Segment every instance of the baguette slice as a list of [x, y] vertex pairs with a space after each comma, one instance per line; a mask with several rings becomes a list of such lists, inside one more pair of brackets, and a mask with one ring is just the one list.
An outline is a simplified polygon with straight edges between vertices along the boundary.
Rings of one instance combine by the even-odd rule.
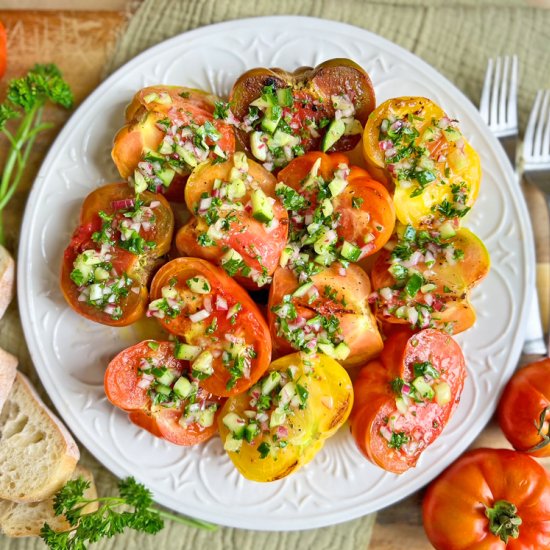
[[[53, 497], [43, 501], [32, 503], [17, 503], [5, 500], [0, 501], [0, 528], [3, 533], [10, 537], [38, 536], [42, 527], [46, 522], [55, 531], [64, 531], [70, 529], [70, 525], [64, 516], [56, 516], [53, 509], [54, 501]], [[84, 492], [84, 497], [88, 499], [97, 499], [97, 493], [92, 473], [82, 466], [77, 466], [71, 479], [82, 477], [91, 483], [90, 488]], [[98, 502], [88, 504], [81, 513], [90, 513], [98, 509]]]
[[2, 318], [7, 308], [14, 296], [15, 268], [15, 263], [11, 255], [4, 247], [0, 245], [0, 318]]
[[79, 459], [78, 447], [66, 428], [47, 408], [36, 393], [25, 376], [18, 372], [11, 392], [0, 415], [0, 498], [20, 502], [34, 502], [47, 499], [62, 487], [72, 474]]
[[1, 412], [12, 387], [15, 377], [18, 362], [17, 358], [0, 348], [0, 412]]

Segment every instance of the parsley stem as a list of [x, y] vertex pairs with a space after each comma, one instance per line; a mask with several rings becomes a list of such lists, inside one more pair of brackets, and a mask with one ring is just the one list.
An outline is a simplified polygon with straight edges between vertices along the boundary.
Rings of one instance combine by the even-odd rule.
[[170, 513], [160, 509], [153, 507], [146, 508], [148, 511], [158, 513], [162, 518], [177, 522], [192, 527], [196, 527], [207, 530], [212, 531], [217, 531], [217, 525], [193, 518], [188, 517]]

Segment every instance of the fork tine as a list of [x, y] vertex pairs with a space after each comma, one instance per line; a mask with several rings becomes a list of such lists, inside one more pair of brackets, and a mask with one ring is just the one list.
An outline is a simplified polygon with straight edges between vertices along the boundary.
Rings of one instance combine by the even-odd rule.
[[518, 123], [517, 112], [518, 79], [518, 58], [516, 54], [512, 58], [512, 64], [510, 84], [510, 93], [508, 99], [508, 121], [512, 123], [517, 127]]
[[534, 155], [534, 140], [535, 130], [537, 123], [539, 111], [542, 103], [542, 99], [543, 93], [541, 89], [537, 93], [529, 118], [524, 138], [524, 159], [527, 161], [532, 160]]
[[543, 93], [542, 103], [535, 132], [533, 151], [534, 156], [540, 157], [544, 154], [542, 148], [543, 129], [545, 124], [546, 116], [547, 118], [548, 105], [550, 97], [550, 92], [547, 91]]
[[480, 103], [480, 113], [486, 124], [489, 124], [489, 108], [491, 88], [493, 67], [493, 60], [489, 59], [488, 61]]
[[498, 111], [498, 124], [507, 124], [508, 120], [507, 100], [508, 88], [508, 80], [510, 61], [510, 56], [503, 57], [503, 69], [502, 78], [500, 84], [499, 104]]
[[[542, 141], [541, 150], [542, 160], [545, 162], [550, 160], [550, 99], [550, 90], [547, 90], [546, 93], [547, 107], [546, 126], [544, 130]], [[541, 124], [544, 124], [544, 120], [541, 120]]]
[[498, 125], [498, 102], [499, 88], [501, 77], [501, 58], [497, 56], [495, 64], [495, 70], [491, 96], [490, 115], [490, 125]]

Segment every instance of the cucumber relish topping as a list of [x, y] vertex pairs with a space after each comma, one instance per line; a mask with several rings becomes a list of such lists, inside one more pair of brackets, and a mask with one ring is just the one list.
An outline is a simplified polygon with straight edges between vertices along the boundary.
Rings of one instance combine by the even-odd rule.
[[[190, 374], [183, 374], [184, 368], [181, 364], [176, 368], [169, 368], [153, 355], [152, 357], [142, 357], [137, 373], [139, 378], [138, 387], [146, 391], [152, 402], [152, 407], [160, 407], [181, 410], [182, 414], [178, 424], [184, 428], [197, 423], [202, 429], [213, 425], [218, 403], [210, 399], [210, 394], [199, 386], [199, 378], [195, 376], [193, 369]], [[159, 343], [152, 341], [147, 344], [154, 351], [158, 350]], [[174, 354], [177, 355], [177, 343]]]
[[433, 429], [437, 429], [441, 424], [439, 417], [440, 409], [426, 407], [434, 402], [441, 407], [447, 405], [451, 400], [451, 390], [449, 385], [443, 378], [445, 371], [440, 371], [434, 367], [432, 361], [418, 361], [412, 363], [411, 368], [412, 381], [408, 382], [399, 377], [392, 380], [390, 384], [395, 396], [395, 409], [393, 413], [384, 419], [384, 424], [380, 429], [380, 434], [386, 441], [389, 447], [410, 456], [426, 446], [426, 433], [415, 428], [419, 417], [426, 418], [430, 421]]
[[[221, 246], [225, 251], [220, 264], [231, 277], [237, 275], [251, 279], [260, 287], [270, 283], [271, 278], [262, 262], [262, 258], [252, 243], [243, 252], [245, 256], [226, 244], [230, 236], [247, 231], [247, 218], [251, 217], [260, 222], [268, 235], [279, 226], [279, 221], [275, 217], [273, 206], [277, 200], [266, 195], [258, 183], [250, 174], [246, 154], [237, 151], [233, 157], [234, 165], [230, 172], [229, 181], [215, 180], [211, 192], [202, 194], [194, 213], [208, 229], [199, 233], [197, 237], [198, 244], [205, 247], [212, 246]], [[260, 268], [251, 267], [250, 263]]]
[[156, 121], [156, 127], [164, 133], [163, 139], [156, 151], [149, 150], [144, 153], [135, 171], [131, 182], [138, 193], [148, 190], [152, 192], [162, 192], [169, 187], [176, 174], [183, 175], [188, 174], [200, 163], [208, 159], [212, 159], [216, 162], [223, 162], [227, 157], [227, 153], [219, 144], [222, 135], [214, 123], [207, 120], [202, 124], [195, 123], [190, 113], [182, 113], [186, 116], [178, 115]]
[[229, 104], [218, 103], [214, 114], [215, 118], [219, 118], [250, 134], [250, 148], [253, 155], [269, 171], [283, 167], [295, 158], [304, 154], [308, 142], [322, 137], [321, 148], [325, 152], [331, 147], [344, 135], [356, 135], [362, 132], [361, 123], [354, 118], [356, 108], [347, 94], [333, 95], [331, 101], [335, 115], [333, 119], [325, 118], [320, 119], [316, 113], [323, 107], [321, 99], [315, 99], [303, 90], [293, 91], [291, 87], [277, 89], [273, 83], [264, 87], [261, 96], [250, 103], [247, 115], [240, 122], [231, 112]]
[[83, 251], [75, 258], [70, 276], [71, 280], [77, 285], [79, 292], [78, 300], [101, 310], [115, 320], [121, 319], [123, 312], [119, 302], [127, 296], [129, 291], [139, 294], [139, 286], [126, 273], [118, 273], [111, 262], [117, 253], [117, 249], [123, 249], [136, 255], [145, 254], [156, 247], [156, 242], [147, 240], [143, 235], [154, 230], [156, 222], [154, 209], [160, 206], [160, 202], [154, 201], [147, 205], [137, 196], [135, 199], [121, 199], [112, 201], [113, 212], [109, 214], [103, 211], [98, 212], [102, 227], [91, 235], [91, 240], [100, 249], [90, 248]]
[[[206, 379], [214, 374], [214, 363], [219, 361], [230, 376], [225, 386], [229, 391], [241, 378], [250, 379], [252, 361], [257, 355], [254, 345], [247, 344], [246, 337], [247, 327], [237, 323], [242, 307], [240, 302], [231, 303], [232, 298], [227, 298], [213, 291], [211, 283], [203, 275], [194, 275], [185, 280], [183, 289], [177, 289], [178, 279], [174, 277], [161, 290], [162, 297], [152, 301], [148, 307], [147, 316], [162, 319], [179, 317], [185, 309], [194, 311], [186, 314], [193, 325], [193, 342], [176, 344], [175, 354], [176, 358], [191, 361], [191, 372], [196, 379]], [[196, 330], [195, 325], [199, 325], [200, 329]], [[219, 327], [223, 323], [226, 328]]]
[[388, 270], [394, 281], [393, 285], [381, 288], [371, 294], [370, 301], [376, 304], [385, 317], [393, 316], [408, 321], [413, 329], [436, 328], [453, 333], [453, 323], [442, 322], [440, 314], [446, 309], [446, 301], [457, 299], [457, 291], [448, 287], [437, 284], [437, 273], [432, 269], [437, 265], [456, 265], [464, 260], [464, 250], [455, 247], [453, 239], [456, 233], [453, 225], [449, 221], [437, 230], [417, 230], [409, 225], [400, 228], [397, 233], [397, 240], [393, 239], [386, 244], [386, 249], [391, 251]]
[[427, 127], [420, 129], [425, 119], [417, 115], [422, 113], [422, 107], [416, 114], [409, 114], [403, 117], [391, 116], [382, 120], [379, 130], [378, 146], [383, 153], [385, 163], [397, 186], [410, 190], [410, 198], [421, 196], [430, 185], [446, 185], [451, 189], [452, 200], [446, 199], [432, 208], [432, 217], [438, 222], [462, 217], [471, 209], [467, 205], [470, 192], [468, 185], [455, 174], [465, 168], [468, 163], [463, 136], [457, 126], [457, 121], [444, 117], [439, 119], [433, 118]]
[[[307, 378], [311, 373], [296, 378], [298, 367], [291, 365], [285, 372], [277, 371], [270, 372], [260, 379], [248, 392], [249, 399], [247, 410], [243, 411], [243, 417], [233, 411], [225, 415], [223, 422], [229, 431], [224, 443], [224, 447], [227, 451], [239, 452], [244, 442], [252, 446], [257, 445], [257, 450], [262, 460], [271, 455], [276, 458], [277, 451], [287, 446], [289, 442], [289, 428], [292, 429], [292, 420], [298, 411], [307, 407], [309, 394], [307, 384]], [[263, 440], [258, 444], [259, 439]]]

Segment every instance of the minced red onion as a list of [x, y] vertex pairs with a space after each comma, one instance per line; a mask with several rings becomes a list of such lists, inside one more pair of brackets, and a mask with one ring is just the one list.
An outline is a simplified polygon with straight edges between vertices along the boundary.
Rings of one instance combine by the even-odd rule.
[[141, 389], [148, 389], [152, 383], [152, 379], [149, 379], [143, 378], [138, 382], [137, 386]]
[[204, 309], [200, 310], [193, 314], [189, 316], [189, 318], [193, 323], [198, 322], [204, 320], [210, 316], [210, 313]]
[[228, 307], [227, 301], [221, 296], [219, 294], [216, 298], [216, 309], [218, 310], [227, 311]]
[[203, 300], [204, 309], [210, 313], [211, 311], [212, 313], [212, 300], [210, 296], [205, 296]]
[[135, 203], [134, 199], [128, 198], [125, 199], [115, 200], [111, 202], [111, 204], [112, 208], [116, 210], [120, 210], [134, 207]]

